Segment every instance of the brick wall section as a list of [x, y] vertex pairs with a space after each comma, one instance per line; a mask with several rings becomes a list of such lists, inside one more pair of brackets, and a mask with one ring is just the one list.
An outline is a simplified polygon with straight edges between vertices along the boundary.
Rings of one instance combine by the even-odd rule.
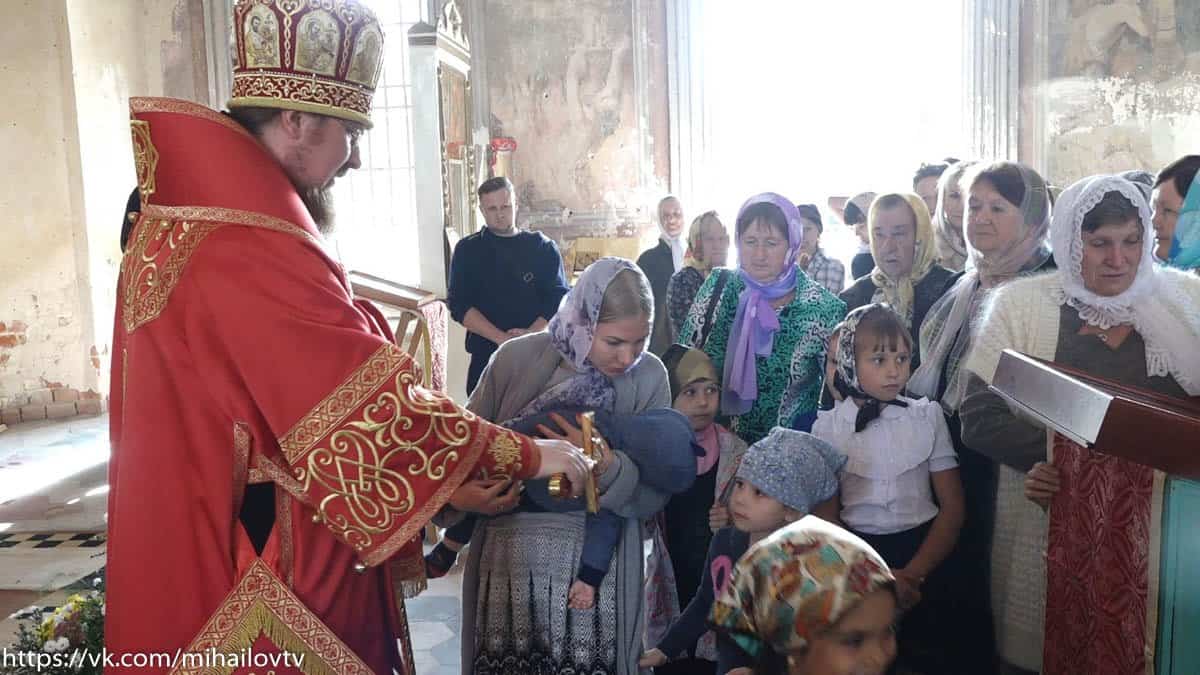
[[[56, 382], [49, 382], [43, 379], [26, 383], [24, 392], [14, 393], [0, 392], [0, 423], [11, 426], [23, 422], [48, 419], [60, 419], [83, 415], [99, 415], [107, 409], [106, 401], [94, 390], [81, 391]], [[28, 324], [19, 320], [0, 322], [0, 374], [11, 358], [12, 351], [27, 343]], [[99, 369], [99, 353], [93, 345], [91, 352], [93, 366]]]

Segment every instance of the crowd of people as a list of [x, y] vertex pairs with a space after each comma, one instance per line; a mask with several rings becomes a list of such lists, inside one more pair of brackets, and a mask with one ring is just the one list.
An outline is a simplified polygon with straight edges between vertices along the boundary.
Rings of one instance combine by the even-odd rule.
[[636, 261], [601, 258], [568, 291], [552, 240], [517, 228], [511, 183], [500, 177], [480, 186], [481, 204], [499, 203], [503, 219], [485, 213], [487, 228], [465, 240], [452, 263], [449, 301], [454, 317], [468, 327], [473, 358], [468, 408], [487, 420], [547, 438], [583, 443], [577, 412], [596, 411], [602, 445], [600, 513], [585, 513], [579, 500], [554, 500], [538, 482], [503, 485], [502, 512], [481, 518], [442, 509], [447, 537], [425, 558], [428, 575], [443, 576], [470, 540], [464, 575], [464, 673], [806, 673], [1036, 674], [1042, 665], [1048, 499], [1060, 488], [1058, 472], [1047, 460], [1047, 430], [1017, 415], [989, 388], [1002, 350], [1009, 348], [1126, 384], [1178, 397], [1200, 395], [1200, 278], [1183, 268], [1190, 249], [1174, 231], [1177, 220], [1194, 218], [1200, 156], [1188, 155], [1152, 175], [1143, 171], [1088, 177], [1061, 191], [1023, 163], [950, 161], [920, 166], [908, 192], [864, 193], [828, 203], [863, 243], [848, 268], [818, 244], [825, 225], [819, 207], [767, 192], [746, 199], [729, 230], [715, 210], [702, 212], [685, 228], [684, 205], [672, 195], [657, 203], [660, 241]]

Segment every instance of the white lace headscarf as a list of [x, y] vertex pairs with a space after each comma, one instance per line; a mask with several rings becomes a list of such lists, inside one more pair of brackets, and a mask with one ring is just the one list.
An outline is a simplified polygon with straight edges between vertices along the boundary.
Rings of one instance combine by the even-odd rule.
[[938, 264], [947, 269], [957, 272], [963, 270], [967, 262], [968, 254], [964, 231], [965, 219], [963, 211], [957, 214], [958, 224], [953, 224], [951, 215], [947, 211], [947, 195], [959, 188], [963, 194], [961, 209], [965, 211], [966, 204], [965, 189], [961, 189], [961, 181], [966, 171], [974, 162], [962, 161], [952, 165], [944, 171], [937, 183], [937, 203], [933, 217], [933, 224], [936, 236], [938, 259]]
[[974, 165], [962, 179], [964, 208], [968, 214], [964, 217], [963, 228], [965, 233], [969, 217], [967, 190], [979, 180], [981, 172], [1017, 169], [1025, 187], [1020, 204], [1015, 204], [1022, 216], [1022, 224], [1017, 236], [1009, 245], [986, 254], [971, 245], [968, 236], [965, 242], [968, 254], [967, 269], [951, 289], [931, 307], [920, 329], [921, 364], [907, 385], [910, 394], [936, 400], [944, 380], [945, 388], [940, 397], [940, 403], [947, 412], [956, 411], [965, 393], [965, 379], [959, 368], [971, 345], [972, 330], [989, 292], [1006, 281], [1038, 271], [1051, 256], [1047, 240], [1051, 220], [1048, 194], [1045, 180], [1033, 169], [1017, 163], [1001, 162]]
[[[1150, 208], [1142, 190], [1127, 179], [1113, 175], [1097, 175], [1080, 180], [1063, 192], [1056, 204], [1051, 227], [1051, 240], [1059, 267], [1062, 291], [1056, 291], [1056, 301], [1076, 309], [1084, 322], [1102, 329], [1129, 323], [1140, 334], [1145, 344], [1147, 372], [1149, 376], [1172, 376], [1189, 395], [1200, 395], [1200, 350], [1196, 339], [1200, 334], [1200, 307], [1193, 306], [1173, 284], [1165, 283], [1165, 274], [1154, 262], [1153, 252], [1155, 245]], [[1109, 297], [1096, 294], [1086, 288], [1082, 274], [1083, 247], [1082, 222], [1109, 192], [1119, 192], [1136, 206], [1142, 230], [1143, 252], [1132, 286], [1121, 294]]]

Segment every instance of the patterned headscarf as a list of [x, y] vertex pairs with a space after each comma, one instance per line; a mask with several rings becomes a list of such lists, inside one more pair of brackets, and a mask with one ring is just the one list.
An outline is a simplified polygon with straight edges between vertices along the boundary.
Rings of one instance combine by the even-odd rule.
[[[1048, 240], [1050, 220], [1049, 196], [1045, 181], [1033, 170], [1018, 163], [1004, 163], [974, 166], [963, 179], [964, 186], [975, 185], [979, 171], [1015, 167], [1023, 179], [1024, 193], [1020, 204], [1015, 204], [1022, 216], [1022, 226], [1013, 242], [1006, 247], [986, 254], [967, 243], [969, 262], [965, 274], [928, 311], [919, 331], [922, 363], [909, 381], [908, 388], [912, 394], [936, 400], [944, 379], [945, 389], [939, 401], [948, 413], [957, 410], [965, 393], [965, 380], [958, 367], [968, 352], [972, 337], [971, 327], [979, 316], [990, 291], [1004, 282], [1038, 271], [1051, 256]], [[968, 225], [966, 217], [964, 221], [964, 233]]]
[[[1148, 376], [1172, 376], [1189, 395], [1200, 395], [1200, 350], [1196, 349], [1196, 336], [1200, 335], [1200, 311], [1177, 315], [1170, 310], [1163, 297], [1172, 291], [1162, 280], [1167, 273], [1154, 263], [1153, 252], [1155, 244], [1149, 206], [1141, 190], [1125, 178], [1113, 175], [1097, 175], [1080, 180], [1063, 192], [1056, 206], [1051, 227], [1051, 236], [1061, 281], [1061, 290], [1057, 302], [1074, 308], [1085, 323], [1104, 329], [1130, 323], [1144, 340]], [[1082, 273], [1083, 250], [1082, 222], [1109, 192], [1118, 192], [1136, 206], [1142, 230], [1142, 255], [1132, 286], [1117, 296], [1101, 296], [1087, 289]], [[1171, 298], [1176, 307], [1187, 307], [1191, 304], [1185, 297]]]
[[[933, 215], [933, 224], [935, 232], [938, 261], [940, 265], [952, 271], [962, 271], [966, 265], [968, 254], [964, 231], [965, 220], [964, 213], [958, 213], [958, 226], [953, 223], [947, 209], [947, 195], [956, 189], [961, 189], [960, 181], [966, 171], [974, 162], [965, 161], [953, 164], [943, 172], [938, 181], [936, 211]], [[965, 198], [963, 204], [965, 212]]]
[[[876, 294], [904, 318], [907, 325], [912, 321], [914, 286], [924, 278], [936, 262], [937, 253], [935, 237], [927, 206], [919, 196], [909, 193], [891, 193], [878, 196], [872, 203], [868, 216], [868, 224], [871, 252], [877, 264], [870, 275], [871, 280], [879, 289]], [[887, 197], [901, 197], [915, 215], [915, 248], [912, 269], [906, 276], [893, 280], [879, 267], [880, 253], [876, 243], [875, 226], [880, 209], [879, 204]]]
[[[645, 286], [650, 287], [644, 273], [632, 262], [623, 258], [605, 257], [597, 260], [586, 268], [573, 288], [568, 292], [547, 328], [553, 346], [578, 373], [544, 392], [517, 414], [517, 419], [546, 409], [568, 407], [585, 407], [612, 411], [615, 399], [615, 390], [611, 379], [594, 367], [588, 359], [592, 346], [604, 296], [613, 279], [622, 272], [629, 271], [638, 275]], [[641, 360], [640, 356], [626, 372], [636, 367]]]
[[[741, 415], [749, 411], [758, 397], [755, 356], [770, 356], [773, 346], [773, 337], [780, 327], [778, 318], [770, 302], [795, 291], [798, 271], [796, 264], [803, 240], [803, 227], [799, 212], [791, 202], [779, 194], [767, 192], [749, 198], [739, 210], [738, 221], [747, 209], [757, 204], [768, 203], [780, 209], [788, 226], [788, 249], [783, 269], [778, 278], [766, 284], [754, 280], [743, 268], [738, 271], [746, 286], [740, 295], [729, 338], [727, 356], [724, 366], [722, 412], [728, 415]], [[739, 250], [739, 265], [746, 259]]]
[[809, 516], [784, 527], [752, 546], [735, 565], [729, 582], [716, 598], [709, 618], [714, 629], [725, 634], [752, 657], [759, 658], [767, 648], [780, 655], [800, 654], [818, 637], [834, 626], [867, 596], [879, 590], [891, 588], [895, 580], [882, 558], [862, 539], [815, 516]]
[[810, 434], [776, 426], [766, 437], [753, 444], [745, 453], [735, 476], [749, 483], [763, 493], [789, 508], [807, 516], [817, 504], [832, 498], [837, 492], [839, 485], [837, 474], [846, 464], [848, 458], [828, 443]]
[[856, 343], [859, 323], [871, 312], [893, 312], [886, 304], [874, 303], [850, 311], [844, 320], [835, 330], [838, 334], [837, 366], [834, 385], [845, 399], [855, 398], [864, 400], [856, 415], [855, 433], [861, 432], [868, 423], [879, 417], [883, 405], [895, 405], [899, 407], [908, 407], [908, 403], [899, 399], [882, 402], [866, 393], [861, 387], [857, 374], [856, 359]]
[[703, 250], [702, 240], [705, 229], [711, 227], [716, 227], [727, 232], [716, 211], [707, 211], [694, 219], [689, 228], [687, 236], [687, 249], [684, 261], [685, 266], [694, 268], [706, 277], [711, 271], [713, 266], [709, 258], [709, 253]]

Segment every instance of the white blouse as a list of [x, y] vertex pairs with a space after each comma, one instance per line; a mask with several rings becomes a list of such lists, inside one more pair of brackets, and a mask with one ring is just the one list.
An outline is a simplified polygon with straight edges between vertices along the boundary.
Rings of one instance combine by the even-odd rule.
[[938, 515], [929, 474], [956, 468], [958, 462], [940, 404], [923, 399], [899, 398], [909, 406], [883, 405], [880, 416], [858, 434], [854, 430], [858, 407], [852, 399], [842, 400], [830, 411], [820, 411], [812, 429], [813, 435], [829, 443], [847, 456], [848, 461], [840, 476], [841, 518], [847, 527], [868, 534], [892, 534], [918, 527]]

